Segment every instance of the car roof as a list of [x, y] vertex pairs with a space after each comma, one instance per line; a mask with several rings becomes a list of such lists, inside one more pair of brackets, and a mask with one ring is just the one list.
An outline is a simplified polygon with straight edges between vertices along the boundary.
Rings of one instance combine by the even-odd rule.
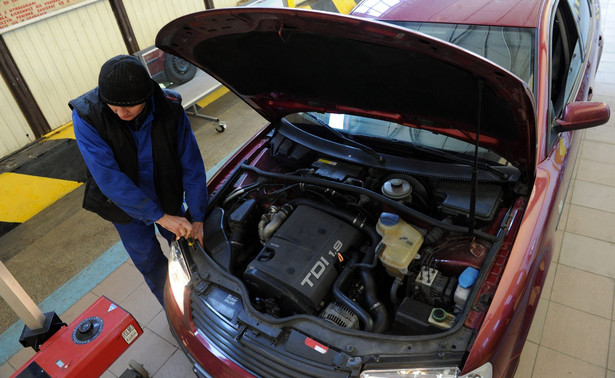
[[351, 14], [355, 16], [390, 21], [405, 21], [443, 23], [521, 27], [538, 27], [541, 8], [548, 0], [506, 0], [502, 1], [484, 0], [364, 0], [355, 7]]

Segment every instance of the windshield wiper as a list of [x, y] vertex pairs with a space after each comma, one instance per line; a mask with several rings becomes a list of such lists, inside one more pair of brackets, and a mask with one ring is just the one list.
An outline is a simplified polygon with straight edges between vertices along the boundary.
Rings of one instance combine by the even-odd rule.
[[320, 125], [326, 128], [345, 142], [345, 144], [358, 148], [376, 158], [380, 163], [384, 163], [385, 161], [384, 157], [377, 152], [372, 148], [351, 139], [346, 136], [316, 116], [306, 111], [305, 114], [314, 120]]

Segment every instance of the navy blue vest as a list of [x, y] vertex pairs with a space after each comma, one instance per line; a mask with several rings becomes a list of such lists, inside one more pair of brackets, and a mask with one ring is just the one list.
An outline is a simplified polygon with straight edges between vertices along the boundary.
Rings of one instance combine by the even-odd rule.
[[[163, 211], [168, 214], [177, 215], [181, 213], [181, 206], [183, 198], [182, 171], [178, 156], [177, 127], [183, 116], [183, 110], [180, 95], [172, 91], [160, 89], [156, 82], [153, 98], [154, 102], [154, 114], [151, 132], [154, 169], [154, 178], [155, 188]], [[129, 129], [100, 99], [98, 95], [98, 88], [95, 89], [69, 102], [69, 107], [77, 112], [80, 117], [97, 130], [101, 137], [112, 149], [116, 160], [121, 170], [138, 186], [138, 154], [136, 145]], [[106, 197], [99, 188], [92, 176], [88, 173], [84, 197], [83, 207], [114, 223], [127, 223], [133, 220], [130, 216]]]

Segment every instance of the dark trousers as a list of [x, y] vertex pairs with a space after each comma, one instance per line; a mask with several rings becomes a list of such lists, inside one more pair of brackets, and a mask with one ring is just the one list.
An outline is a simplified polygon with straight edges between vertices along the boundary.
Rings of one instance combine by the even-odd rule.
[[[138, 220], [134, 220], [130, 223], [124, 224], [114, 224], [119, 234], [123, 244], [136, 267], [142, 274], [151, 291], [162, 305], [164, 304], [164, 286], [167, 278], [168, 268], [168, 260], [162, 251], [160, 244], [156, 236], [154, 224], [148, 225]], [[173, 240], [175, 235], [171, 232], [162, 227], [157, 226], [160, 233], [169, 243]]]

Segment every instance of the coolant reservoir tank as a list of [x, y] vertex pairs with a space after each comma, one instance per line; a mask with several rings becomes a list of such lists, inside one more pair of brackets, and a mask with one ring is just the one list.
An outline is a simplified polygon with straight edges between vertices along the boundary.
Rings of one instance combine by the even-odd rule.
[[389, 275], [401, 278], [407, 274], [409, 264], [415, 257], [423, 242], [423, 235], [417, 230], [395, 214], [385, 212], [381, 214], [376, 227], [377, 232], [382, 236], [380, 248], [384, 247], [381, 251], [379, 256], [380, 260], [385, 267]]

